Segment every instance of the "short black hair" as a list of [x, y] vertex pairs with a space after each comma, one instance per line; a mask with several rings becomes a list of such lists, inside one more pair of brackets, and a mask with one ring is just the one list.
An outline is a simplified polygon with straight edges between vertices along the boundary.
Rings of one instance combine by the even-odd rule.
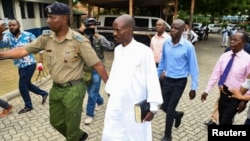
[[17, 19], [13, 18], [14, 19], [9, 19], [9, 23], [11, 21], [15, 21], [19, 26], [20, 24], [20, 23]]

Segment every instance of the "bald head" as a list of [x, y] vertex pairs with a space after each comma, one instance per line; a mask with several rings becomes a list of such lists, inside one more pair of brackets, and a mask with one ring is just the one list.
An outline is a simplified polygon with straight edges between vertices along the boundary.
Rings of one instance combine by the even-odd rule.
[[185, 22], [184, 21], [180, 19], [177, 19], [172, 22], [176, 24], [177, 24], [184, 28], [185, 26]]
[[123, 23], [124, 27], [127, 27], [134, 28], [135, 24], [135, 22], [132, 16], [131, 16], [127, 14], [124, 14], [120, 16], [115, 19], [121, 23]]
[[130, 43], [133, 37], [133, 30], [135, 25], [135, 21], [134, 21], [133, 17], [129, 16], [131, 15], [125, 14], [123, 15], [122, 15], [116, 18], [113, 23], [113, 27], [114, 31], [113, 33], [114, 39], [116, 43], [120, 43], [124, 46], [125, 46]]
[[174, 44], [178, 43], [181, 37], [182, 37], [182, 33], [183, 33], [185, 27], [185, 23], [184, 21], [180, 19], [177, 19], [173, 21], [171, 25], [170, 36], [172, 37], [172, 41]]
[[164, 33], [166, 29], [166, 25], [164, 20], [162, 19], [158, 19], [155, 25], [158, 37], [159, 35], [160, 37], [163, 33], [164, 35]]
[[165, 28], [166, 26], [165, 21], [162, 19], [158, 19], [156, 23], [157, 24], [162, 24]]

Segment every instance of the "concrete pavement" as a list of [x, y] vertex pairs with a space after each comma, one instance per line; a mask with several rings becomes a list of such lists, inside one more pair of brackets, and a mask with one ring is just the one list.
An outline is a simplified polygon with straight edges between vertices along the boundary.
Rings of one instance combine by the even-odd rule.
[[[202, 103], [200, 99], [200, 96], [205, 88], [213, 68], [220, 54], [223, 53], [224, 49], [220, 47], [221, 38], [220, 34], [209, 34], [209, 40], [196, 42], [196, 49], [200, 73], [199, 86], [195, 100], [189, 100], [188, 93], [190, 89], [190, 78], [186, 88], [177, 108], [177, 110], [182, 111], [185, 113], [181, 124], [179, 128], [173, 127], [173, 141], [207, 141], [207, 128], [203, 123], [210, 118], [213, 107], [218, 96], [217, 87], [215, 87], [209, 95], [206, 101]], [[0, 119], [0, 140], [3, 141], [63, 141], [66, 139], [60, 134], [50, 125], [49, 120], [48, 103], [41, 105], [42, 98], [34, 94], [31, 94], [34, 109], [30, 112], [20, 115], [17, 113], [24, 105], [23, 101], [19, 94], [18, 89], [5, 95], [4, 98], [8, 100], [13, 106], [13, 112], [8, 116]], [[105, 100], [103, 109], [97, 112], [93, 123], [89, 125], [84, 125], [85, 113], [87, 97], [85, 97], [83, 107], [84, 111], [82, 113], [82, 121], [80, 127], [89, 134], [88, 141], [100, 141], [102, 133], [104, 117], [107, 99], [108, 98], [103, 89], [104, 84], [102, 83], [101, 93]], [[160, 111], [153, 121], [152, 123], [153, 141], [160, 141], [164, 134], [165, 122], [165, 112]], [[43, 89], [49, 91], [52, 85], [52, 81], [50, 80], [43, 79], [43, 81], [37, 84]], [[105, 52], [107, 70], [110, 71], [110, 69], [113, 57], [113, 52]], [[242, 124], [246, 117], [246, 110], [241, 113], [236, 115], [235, 120], [235, 124]]]

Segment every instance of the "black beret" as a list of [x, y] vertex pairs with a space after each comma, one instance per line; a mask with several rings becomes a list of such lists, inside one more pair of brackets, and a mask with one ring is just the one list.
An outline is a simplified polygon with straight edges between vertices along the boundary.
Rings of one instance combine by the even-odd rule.
[[49, 5], [45, 8], [45, 12], [49, 14], [62, 15], [68, 15], [70, 14], [70, 10], [69, 6], [63, 3], [57, 2], [52, 3], [54, 4]]

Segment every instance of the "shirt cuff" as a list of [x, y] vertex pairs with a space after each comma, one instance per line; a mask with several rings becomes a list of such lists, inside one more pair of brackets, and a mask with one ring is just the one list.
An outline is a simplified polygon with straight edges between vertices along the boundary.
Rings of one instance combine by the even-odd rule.
[[158, 111], [158, 104], [155, 102], [150, 102], [150, 111]]

